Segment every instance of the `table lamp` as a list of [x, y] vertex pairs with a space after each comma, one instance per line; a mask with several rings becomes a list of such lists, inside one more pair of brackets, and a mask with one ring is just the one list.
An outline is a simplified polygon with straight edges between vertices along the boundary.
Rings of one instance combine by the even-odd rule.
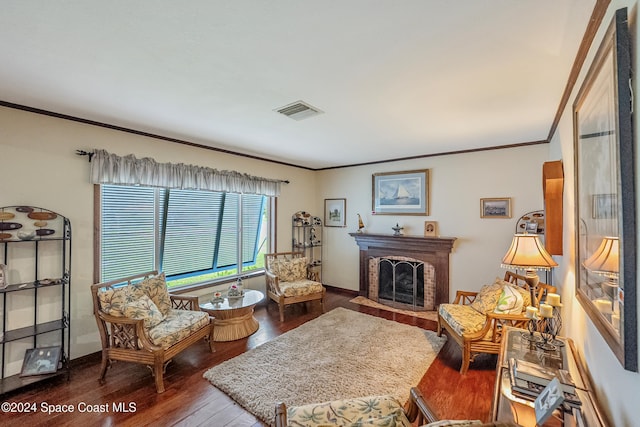
[[548, 271], [553, 267], [558, 265], [544, 247], [537, 234], [515, 234], [509, 249], [503, 258], [501, 266], [505, 268], [525, 269], [526, 282], [529, 287], [531, 298], [531, 305], [537, 306], [536, 292], [539, 281], [539, 277], [536, 270], [544, 270]]
[[615, 312], [615, 302], [617, 298], [617, 293], [619, 273], [619, 238], [615, 237], [605, 236], [597, 249], [588, 259], [584, 261], [583, 266], [589, 271], [599, 275], [604, 276], [607, 280], [602, 283], [603, 290], [605, 294], [611, 297], [612, 303], [612, 308]]

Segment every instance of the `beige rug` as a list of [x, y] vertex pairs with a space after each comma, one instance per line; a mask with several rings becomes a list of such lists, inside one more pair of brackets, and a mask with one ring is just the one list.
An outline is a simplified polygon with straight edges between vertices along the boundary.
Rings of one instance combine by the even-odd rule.
[[404, 310], [391, 307], [378, 303], [363, 296], [358, 296], [358, 297], [351, 299], [350, 302], [371, 307], [394, 312], [425, 319], [435, 321], [437, 322], [437, 311], [418, 311]]
[[433, 332], [342, 308], [336, 308], [258, 347], [209, 369], [204, 375], [210, 382], [258, 418], [268, 423], [274, 423], [275, 402], [283, 402], [289, 405], [299, 405], [353, 397], [389, 394], [394, 396], [403, 403], [407, 400], [410, 387], [418, 383], [442, 347], [446, 338], [440, 338]]

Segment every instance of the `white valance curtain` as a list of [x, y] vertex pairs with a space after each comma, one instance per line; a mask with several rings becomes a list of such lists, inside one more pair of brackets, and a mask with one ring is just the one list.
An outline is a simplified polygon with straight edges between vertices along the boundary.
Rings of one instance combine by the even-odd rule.
[[253, 176], [233, 171], [222, 171], [206, 167], [192, 165], [168, 163], [157, 163], [154, 159], [148, 158], [137, 159], [134, 155], [119, 156], [100, 149], [94, 151], [91, 161], [91, 182], [95, 184], [112, 184], [129, 185], [227, 192], [279, 196], [282, 181]]

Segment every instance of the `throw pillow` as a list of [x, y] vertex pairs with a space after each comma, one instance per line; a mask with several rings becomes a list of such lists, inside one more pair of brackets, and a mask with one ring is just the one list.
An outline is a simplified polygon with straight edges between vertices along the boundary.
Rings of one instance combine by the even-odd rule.
[[107, 314], [117, 317], [123, 317], [124, 315], [123, 311], [128, 299], [129, 295], [128, 293], [129, 287], [127, 285], [114, 288], [100, 288], [97, 293], [101, 310]]
[[496, 306], [501, 293], [503, 285], [501, 284], [502, 280], [497, 277], [495, 282], [488, 285], [484, 285], [478, 293], [475, 299], [471, 304], [471, 307], [482, 314], [486, 314], [494, 310]]
[[282, 261], [274, 261], [271, 266], [272, 272], [277, 275], [280, 281], [288, 282], [306, 279], [307, 263], [307, 257], [300, 257], [298, 258], [294, 258], [288, 261], [280, 260]]
[[493, 313], [502, 314], [518, 314], [522, 312], [524, 304], [524, 300], [521, 293], [513, 286], [506, 284], [503, 287], [496, 306]]
[[129, 318], [140, 320], [143, 319], [145, 327], [147, 330], [156, 326], [166, 318], [160, 311], [153, 301], [146, 295], [142, 295], [141, 297], [133, 301], [127, 302], [124, 307], [124, 315]]
[[171, 308], [171, 300], [167, 289], [165, 273], [164, 272], [154, 276], [150, 277], [138, 283], [131, 285], [131, 292], [138, 296], [145, 295], [150, 298], [161, 312], [163, 316], [167, 316]]

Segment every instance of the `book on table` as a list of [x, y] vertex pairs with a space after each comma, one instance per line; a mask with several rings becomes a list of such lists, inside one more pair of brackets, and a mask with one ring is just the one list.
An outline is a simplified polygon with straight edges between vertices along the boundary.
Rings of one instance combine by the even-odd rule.
[[576, 385], [571, 376], [568, 370], [541, 366], [527, 361], [511, 358], [509, 361], [510, 367], [513, 371], [516, 378], [535, 383], [544, 386], [548, 385], [554, 378], [558, 378], [562, 388], [566, 392], [575, 393]]
[[564, 404], [574, 407], [579, 407], [582, 403], [575, 390], [575, 386], [560, 383], [560, 378], [555, 377], [547, 381], [545, 385], [539, 383], [543, 381], [534, 382], [517, 377], [515, 364], [512, 363], [509, 370], [509, 374], [512, 393], [517, 396], [528, 400], [532, 400], [536, 399], [548, 384], [554, 379], [558, 379], [559, 388], [563, 391]]

